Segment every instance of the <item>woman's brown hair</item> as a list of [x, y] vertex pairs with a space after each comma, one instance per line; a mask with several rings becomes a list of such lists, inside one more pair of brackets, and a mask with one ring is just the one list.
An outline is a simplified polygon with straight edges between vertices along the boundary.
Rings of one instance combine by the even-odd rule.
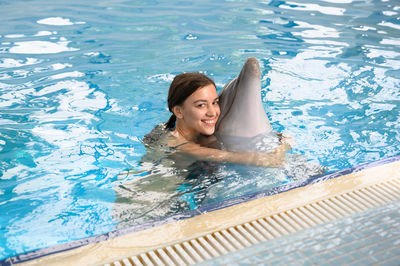
[[[208, 77], [202, 74], [198, 73], [184, 73], [182, 74], [176, 75], [169, 88], [168, 99], [168, 107], [171, 112], [173, 107], [179, 105], [183, 104], [184, 101], [193, 93], [198, 89], [211, 84], [215, 85], [214, 81]], [[169, 120], [165, 124], [166, 128], [171, 129], [175, 128], [176, 117], [173, 113]]]

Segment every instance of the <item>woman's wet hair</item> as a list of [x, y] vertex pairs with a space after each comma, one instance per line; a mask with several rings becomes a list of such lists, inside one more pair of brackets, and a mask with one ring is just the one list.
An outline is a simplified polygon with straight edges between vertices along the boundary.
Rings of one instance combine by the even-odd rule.
[[[178, 105], [182, 105], [185, 100], [193, 93], [198, 89], [211, 84], [215, 86], [214, 81], [208, 77], [200, 73], [184, 73], [176, 76], [172, 82], [169, 89], [168, 100], [168, 107], [171, 112], [173, 107]], [[172, 114], [169, 120], [165, 124], [166, 128], [171, 129], [175, 128], [176, 116]]]

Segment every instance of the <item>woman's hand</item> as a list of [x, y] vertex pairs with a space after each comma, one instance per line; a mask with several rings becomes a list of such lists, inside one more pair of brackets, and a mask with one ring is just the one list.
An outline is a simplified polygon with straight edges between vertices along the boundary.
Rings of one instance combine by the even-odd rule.
[[259, 166], [270, 167], [281, 167], [285, 164], [285, 160], [284, 156], [286, 151], [290, 150], [290, 146], [286, 143], [282, 143], [282, 144], [271, 152], [267, 153], [250, 153], [249, 160], [251, 161], [247, 164], [251, 164]]
[[290, 147], [294, 147], [295, 143], [295, 140], [293, 136], [289, 134], [285, 133], [277, 133], [277, 134], [280, 139], [281, 143], [285, 143], [289, 145]]

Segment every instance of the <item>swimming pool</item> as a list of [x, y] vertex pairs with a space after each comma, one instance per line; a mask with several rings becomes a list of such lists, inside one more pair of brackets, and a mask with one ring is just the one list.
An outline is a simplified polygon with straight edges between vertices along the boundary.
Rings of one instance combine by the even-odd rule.
[[[0, 259], [61, 243], [109, 232], [117, 227], [127, 227], [140, 221], [162, 217], [169, 213], [158, 213], [122, 223], [113, 216], [117, 187], [149, 173], [137, 165], [146, 150], [139, 140], [156, 125], [169, 119], [166, 103], [167, 88], [174, 75], [184, 71], [201, 71], [214, 78], [219, 88], [236, 75], [245, 59], [250, 56], [257, 57], [262, 67], [262, 91], [264, 106], [275, 130], [289, 132], [296, 137], [297, 146], [295, 151], [335, 171], [398, 155], [400, 146], [399, 124], [400, 38], [399, 5], [394, 1], [310, 1], [298, 3], [291, 1], [198, 1], [194, 2], [164, 1], [104, 1], [94, 4], [88, 1], [55, 2], [34, 0], [27, 2], [5, 1], [1, 2], [0, 35], [0, 208], [1, 217]], [[236, 189], [225, 197], [235, 197], [237, 191], [255, 192], [277, 184], [271, 179], [226, 175], [237, 182], [230, 182]], [[166, 177], [170, 168], [148, 168], [156, 177]], [[128, 169], [135, 174], [119, 175]], [[178, 191], [173, 199], [181, 197]]]

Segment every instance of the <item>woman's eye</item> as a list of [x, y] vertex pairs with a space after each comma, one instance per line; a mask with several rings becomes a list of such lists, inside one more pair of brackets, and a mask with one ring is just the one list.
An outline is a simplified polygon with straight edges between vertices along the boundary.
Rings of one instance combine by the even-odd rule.
[[199, 107], [200, 107], [200, 108], [205, 106], [205, 104], [198, 104], [200, 105], [196, 105]]

